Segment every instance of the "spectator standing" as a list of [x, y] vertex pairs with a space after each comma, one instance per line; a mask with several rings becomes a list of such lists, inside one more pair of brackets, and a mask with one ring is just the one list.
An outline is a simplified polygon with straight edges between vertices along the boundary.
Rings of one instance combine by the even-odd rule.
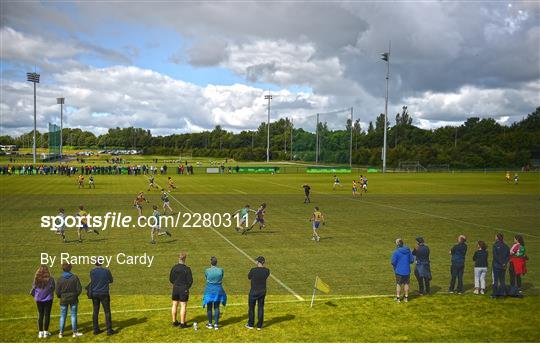
[[113, 277], [110, 270], [102, 267], [102, 263], [99, 259], [96, 263], [96, 267], [90, 272], [90, 280], [91, 296], [93, 304], [93, 332], [95, 335], [101, 333], [98, 322], [100, 306], [102, 304], [105, 316], [107, 335], [111, 335], [116, 333], [112, 327], [112, 321], [110, 305], [110, 284], [113, 283]]
[[[227, 297], [225, 292], [222, 286], [222, 282], [224, 273], [223, 269], [217, 266], [217, 257], [211, 257], [210, 262], [211, 266], [205, 270], [206, 285], [203, 298], [202, 306], [207, 308], [207, 312], [208, 322], [206, 326], [208, 329], [212, 329], [219, 330], [220, 304], [226, 305]], [[212, 324], [213, 318], [214, 320], [214, 324]]]
[[[170, 283], [173, 284], [172, 297], [172, 326], [178, 326], [181, 328], [185, 328], [189, 327], [186, 323], [187, 304], [189, 297], [189, 290], [193, 283], [191, 268], [184, 264], [187, 256], [186, 253], [180, 253], [178, 263], [171, 268], [169, 279]], [[180, 322], [177, 321], [177, 313], [179, 303], [181, 307], [180, 314]]]
[[430, 281], [432, 277], [430, 269], [430, 258], [429, 260], [430, 252], [429, 248], [426, 244], [423, 237], [416, 238], [417, 246], [413, 249], [412, 253], [416, 258], [416, 264], [414, 272], [415, 276], [418, 281], [419, 287], [419, 291], [420, 295], [429, 294], [430, 292]]
[[82, 291], [82, 287], [79, 278], [71, 272], [72, 268], [72, 265], [68, 263], [63, 263], [62, 268], [63, 272], [56, 286], [56, 294], [60, 301], [60, 315], [59, 338], [63, 338], [64, 329], [68, 310], [68, 306], [70, 308], [71, 316], [71, 324], [74, 338], [82, 336], [82, 333], [77, 330], [78, 297]]
[[473, 256], [473, 260], [475, 263], [474, 273], [474, 277], [475, 285], [474, 294], [485, 294], [486, 282], [486, 276], [488, 268], [488, 257], [487, 246], [484, 241], [478, 241], [477, 248]]
[[245, 327], [249, 329], [254, 329], [255, 313], [255, 306], [257, 303], [257, 311], [258, 315], [257, 330], [261, 330], [263, 325], [264, 317], [264, 305], [267, 289], [266, 282], [270, 274], [270, 270], [264, 266], [265, 264], [265, 258], [261, 256], [256, 257], [257, 267], [252, 268], [248, 274], [248, 278], [251, 282], [251, 286], [248, 299], [248, 322]]
[[514, 238], [514, 243], [510, 250], [510, 262], [509, 266], [510, 284], [510, 294], [513, 296], [521, 296], [522, 290], [522, 276], [527, 272], [526, 263], [527, 258], [524, 240], [522, 235], [515, 235]]
[[54, 296], [55, 286], [54, 278], [50, 275], [50, 271], [46, 265], [41, 265], [36, 272], [32, 286], [31, 295], [33, 296], [37, 306], [38, 312], [38, 338], [47, 338], [52, 334], [49, 332], [50, 316]]
[[399, 238], [395, 240], [396, 248], [392, 255], [391, 259], [391, 263], [394, 269], [395, 276], [396, 280], [396, 297], [394, 301], [401, 302], [400, 295], [402, 285], [404, 292], [404, 302], [408, 302], [408, 296], [410, 280], [410, 271], [411, 273], [410, 264], [414, 263], [414, 258], [410, 250], [404, 243], [402, 239]]
[[509, 260], [510, 254], [510, 250], [508, 246], [504, 243], [504, 238], [502, 233], [497, 233], [495, 242], [493, 245], [493, 259], [492, 263], [493, 273], [493, 292], [491, 297], [506, 296], [506, 291], [505, 276], [506, 270]]
[[[464, 290], [463, 289], [463, 277], [466, 253], [467, 251], [466, 238], [463, 234], [458, 237], [458, 243], [452, 247], [450, 251], [451, 257], [451, 277], [449, 289], [449, 293], [453, 293], [462, 294]], [[457, 278], [457, 289], [455, 289], [456, 280]]]

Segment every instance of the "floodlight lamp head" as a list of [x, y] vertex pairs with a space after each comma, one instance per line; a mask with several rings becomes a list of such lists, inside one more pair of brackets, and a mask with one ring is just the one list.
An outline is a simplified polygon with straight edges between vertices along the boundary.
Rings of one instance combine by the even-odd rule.
[[27, 81], [33, 82], [35, 83], [39, 83], [39, 81], [40, 75], [36, 73], [31, 72], [33, 73], [28, 72], [27, 75]]

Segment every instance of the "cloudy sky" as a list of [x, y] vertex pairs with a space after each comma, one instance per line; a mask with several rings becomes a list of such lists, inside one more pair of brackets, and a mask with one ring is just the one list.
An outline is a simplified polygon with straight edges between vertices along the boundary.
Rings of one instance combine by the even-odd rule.
[[265, 92], [273, 93], [272, 119], [289, 116], [299, 123], [317, 113], [352, 107], [365, 128], [366, 124], [384, 110], [385, 77], [386, 67], [380, 56], [391, 42], [391, 68], [389, 114], [392, 120], [402, 106], [407, 105], [416, 125], [429, 128], [458, 123], [471, 116], [492, 117], [508, 125], [540, 106], [540, 3], [536, 1], [476, 1], [458, 2], [412, 1], [390, 2], [262, 2], [232, 1], [226, 2], [88, 1], [82, 2], [12, 1], [2, 0], [0, 36], [1, 70], [0, 134], [17, 135], [31, 129], [33, 124], [33, 85], [26, 81], [26, 72], [35, 70], [42, 75], [38, 88], [38, 127], [43, 130], [48, 122], [59, 122], [59, 109], [55, 97], [66, 97], [65, 125], [101, 133], [112, 127], [136, 126], [146, 128], [157, 134], [199, 131], [219, 125], [234, 131], [255, 128], [266, 119]]

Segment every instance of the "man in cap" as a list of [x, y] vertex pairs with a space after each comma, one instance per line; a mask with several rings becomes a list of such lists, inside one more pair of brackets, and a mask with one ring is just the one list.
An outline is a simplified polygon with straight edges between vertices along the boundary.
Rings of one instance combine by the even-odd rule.
[[419, 291], [420, 295], [429, 294], [430, 292], [430, 279], [431, 281], [430, 262], [429, 258], [430, 252], [429, 247], [425, 244], [423, 236], [416, 238], [417, 246], [413, 249], [412, 253], [416, 258], [416, 264], [415, 268], [414, 273], [419, 285]]

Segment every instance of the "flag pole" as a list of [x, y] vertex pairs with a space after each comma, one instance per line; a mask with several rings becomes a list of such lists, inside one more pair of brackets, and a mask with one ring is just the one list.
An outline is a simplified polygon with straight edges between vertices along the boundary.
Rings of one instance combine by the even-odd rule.
[[315, 282], [314, 284], [312, 297], [310, 307], [311, 308], [313, 307], [314, 299], [315, 299], [316, 287], [316, 283], [318, 276], [316, 276]]

